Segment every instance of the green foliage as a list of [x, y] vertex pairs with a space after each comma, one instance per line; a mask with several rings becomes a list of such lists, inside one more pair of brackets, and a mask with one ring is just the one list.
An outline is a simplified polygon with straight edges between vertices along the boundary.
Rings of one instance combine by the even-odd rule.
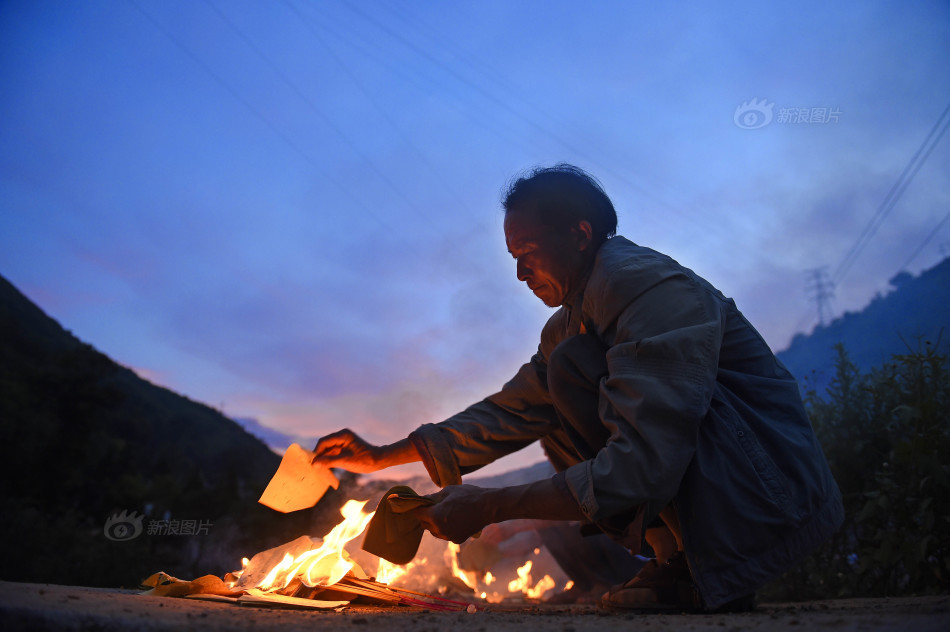
[[950, 588], [950, 438], [950, 373], [947, 359], [931, 342], [925, 342], [862, 375], [841, 345], [837, 345], [836, 374], [823, 397], [812, 389], [806, 395], [806, 406], [842, 493], [846, 516], [839, 533], [800, 566], [767, 588], [765, 598], [794, 598], [876, 596], [944, 592]]

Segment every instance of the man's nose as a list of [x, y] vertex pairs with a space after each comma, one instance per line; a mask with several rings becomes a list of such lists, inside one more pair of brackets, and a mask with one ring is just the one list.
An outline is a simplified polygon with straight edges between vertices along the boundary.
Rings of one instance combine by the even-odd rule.
[[518, 280], [523, 282], [527, 280], [529, 271], [530, 271], [527, 265], [520, 260], [517, 260], [516, 266], [517, 276]]

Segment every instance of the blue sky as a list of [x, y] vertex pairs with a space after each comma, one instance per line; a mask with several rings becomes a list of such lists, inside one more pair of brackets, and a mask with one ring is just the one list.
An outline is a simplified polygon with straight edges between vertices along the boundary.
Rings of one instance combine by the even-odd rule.
[[[347, 425], [380, 443], [398, 439], [420, 423], [437, 421], [497, 389], [533, 351], [549, 311], [517, 279], [501, 233], [500, 194], [509, 178], [533, 166], [568, 160], [600, 178], [619, 211], [621, 235], [674, 256], [731, 295], [776, 351], [814, 325], [816, 311], [805, 293], [805, 270], [825, 265], [836, 282], [834, 313], [862, 308], [903, 267], [915, 273], [938, 262], [950, 239], [950, 139], [941, 139], [852, 260], [845, 259], [950, 101], [950, 6], [946, 2], [650, 3], [626, 2], [253, 2], [216, 0], [6, 1], [0, 13], [0, 272], [77, 336], [160, 385], [293, 434], [315, 437]], [[771, 106], [772, 120], [758, 129], [743, 129], [736, 110], [754, 99]], [[535, 448], [494, 468], [504, 469], [541, 458]]]

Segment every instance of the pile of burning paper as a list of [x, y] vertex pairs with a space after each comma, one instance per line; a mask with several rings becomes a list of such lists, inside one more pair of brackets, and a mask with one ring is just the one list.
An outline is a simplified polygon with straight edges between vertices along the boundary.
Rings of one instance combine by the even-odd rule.
[[[365, 532], [375, 513], [363, 511], [367, 501], [348, 500], [341, 509], [343, 520], [322, 538], [305, 536], [242, 560], [242, 567], [221, 578], [209, 575], [192, 581], [181, 580], [164, 573], [156, 573], [143, 582], [149, 595], [183, 597], [230, 601], [240, 604], [291, 606], [313, 608], [339, 608], [358, 598], [364, 602], [413, 606], [442, 610], [473, 610], [475, 600], [502, 601], [506, 594], [488, 589], [497, 579], [489, 572], [477, 573], [461, 569], [458, 562], [459, 545], [438, 541], [444, 552], [443, 559], [450, 578], [430, 570], [427, 575], [437, 583], [428, 582], [428, 589], [461, 595], [457, 600], [391, 585], [393, 581], [410, 577], [414, 570], [425, 568], [428, 558], [421, 555], [405, 564], [393, 564], [380, 557], [375, 577], [370, 577], [345, 549], [346, 545]], [[337, 487], [337, 480], [331, 471], [310, 463], [312, 454], [295, 444], [288, 449], [277, 472], [259, 501], [279, 511], [293, 511], [314, 506], [330, 486]], [[533, 584], [531, 577], [532, 560], [517, 568], [517, 577], [508, 583], [508, 594], [537, 598], [556, 584], [549, 575]], [[407, 506], [429, 501], [402, 486], [383, 496], [383, 504], [391, 496]], [[418, 547], [421, 534], [415, 533], [412, 552]], [[407, 533], [401, 525], [396, 532]], [[456, 584], [456, 590], [450, 590], [450, 584]]]

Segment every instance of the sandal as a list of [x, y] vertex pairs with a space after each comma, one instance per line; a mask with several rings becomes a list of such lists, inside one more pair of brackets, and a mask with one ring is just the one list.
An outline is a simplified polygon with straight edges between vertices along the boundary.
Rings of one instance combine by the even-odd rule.
[[579, 604], [588, 605], [595, 605], [599, 603], [600, 595], [602, 595], [607, 586], [603, 584], [598, 584], [593, 587], [586, 588], [582, 588], [576, 585], [569, 589], [556, 594], [544, 600], [546, 604], [559, 605]]
[[645, 612], [668, 611], [696, 611], [702, 609], [702, 601], [698, 590], [693, 581], [685, 556], [682, 552], [677, 552], [664, 563], [659, 565], [655, 560], [649, 561], [633, 579], [613, 587], [601, 598], [601, 606], [608, 609], [641, 611]]
[[754, 609], [755, 601], [755, 594], [751, 593], [722, 605], [714, 609], [706, 609], [698, 589], [693, 581], [684, 552], [677, 552], [661, 565], [654, 560], [647, 563], [635, 577], [625, 583], [613, 587], [601, 597], [600, 606], [612, 610], [634, 611], [646, 613], [656, 612], [729, 613], [748, 612]]

